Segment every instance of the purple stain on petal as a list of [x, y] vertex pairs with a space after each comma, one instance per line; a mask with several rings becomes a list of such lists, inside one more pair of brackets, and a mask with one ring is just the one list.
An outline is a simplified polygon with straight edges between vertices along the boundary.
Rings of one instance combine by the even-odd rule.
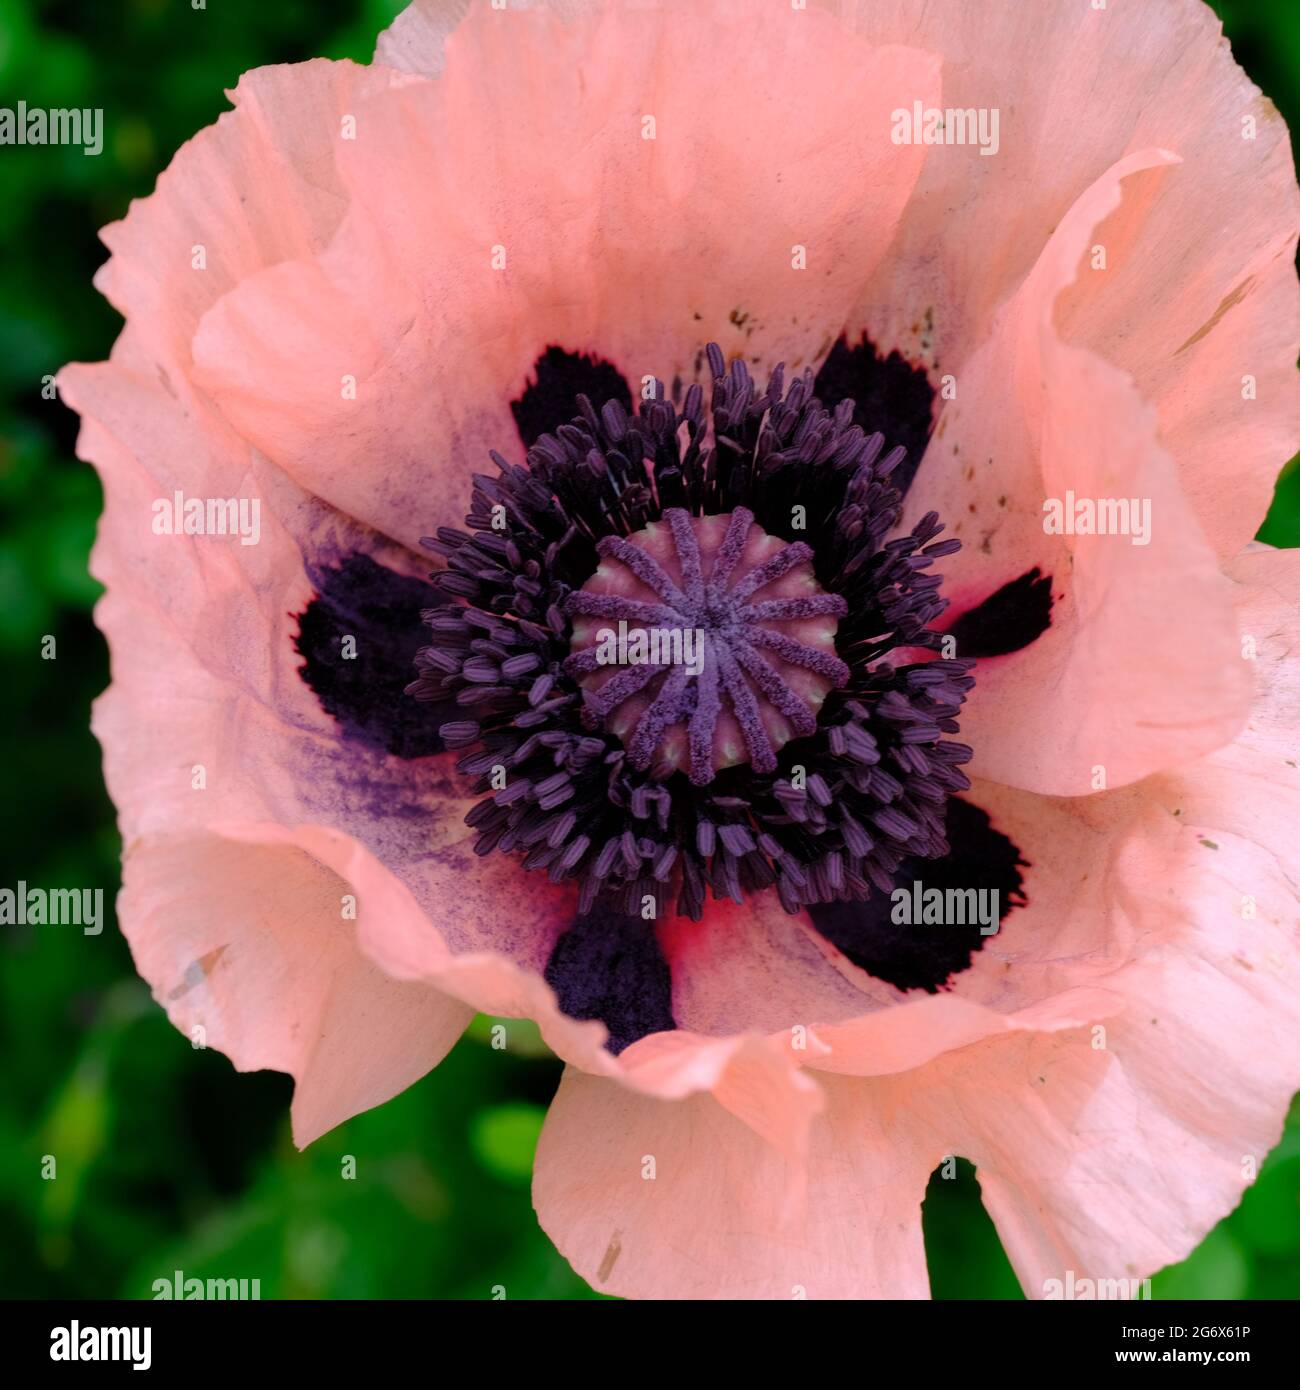
[[578, 395], [615, 405], [625, 413], [631, 408], [631, 393], [621, 373], [611, 364], [596, 357], [551, 346], [536, 361], [531, 382], [511, 407], [523, 443], [530, 448], [544, 434], [554, 432], [578, 414]]
[[922, 989], [934, 994], [971, 963], [972, 956], [994, 937], [980, 933], [980, 924], [894, 922], [893, 890], [901, 889], [911, 896], [915, 883], [927, 889], [996, 892], [1000, 923], [1025, 902], [1021, 869], [1027, 866], [1015, 844], [993, 826], [987, 813], [971, 803], [955, 796], [948, 802], [945, 830], [950, 849], [938, 858], [907, 857], [899, 863], [883, 890], [859, 902], [832, 901], [810, 905], [809, 912], [815, 928], [854, 964], [901, 990]]
[[419, 758], [443, 750], [439, 726], [457, 717], [453, 700], [421, 703], [406, 697], [416, 656], [422, 645], [421, 614], [446, 602], [430, 583], [399, 574], [357, 551], [335, 565], [324, 565], [308, 570], [318, 592], [298, 618], [299, 630], [294, 644], [305, 661], [300, 670], [303, 679], [348, 737], [400, 758]]
[[816, 394], [829, 409], [846, 400], [852, 402], [852, 421], [865, 430], [880, 430], [894, 445], [903, 447], [907, 455], [892, 472], [891, 481], [901, 496], [907, 493], [920, 465], [935, 423], [933, 408], [935, 392], [924, 369], [909, 363], [897, 350], [883, 356], [866, 336], [852, 348], [843, 335], [833, 346], [815, 379]]
[[1009, 654], [1027, 646], [1050, 627], [1052, 603], [1051, 576], [1044, 576], [1036, 567], [1004, 585], [975, 607], [964, 613], [951, 624], [948, 633], [956, 642], [956, 650], [964, 658], [988, 658]]
[[609, 907], [600, 907], [576, 917], [572, 926], [558, 938], [545, 971], [545, 979], [555, 992], [561, 1008], [571, 1019], [603, 1021], [609, 1032], [607, 1047], [616, 1054], [643, 1036], [677, 1027], [671, 1012], [672, 992], [670, 969], [654, 932], [654, 923]]

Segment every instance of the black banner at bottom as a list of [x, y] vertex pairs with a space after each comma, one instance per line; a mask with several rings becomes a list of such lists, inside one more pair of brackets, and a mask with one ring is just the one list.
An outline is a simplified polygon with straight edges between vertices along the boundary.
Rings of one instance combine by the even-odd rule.
[[[462, 1365], [477, 1345], [495, 1373], [513, 1357], [532, 1370], [575, 1339], [627, 1333], [645, 1313], [628, 1304], [483, 1303], [430, 1304], [398, 1301], [325, 1303], [196, 1301], [27, 1303], [0, 1304], [5, 1330], [4, 1370], [62, 1375], [240, 1373], [252, 1368], [339, 1376], [372, 1371], [400, 1349], [450, 1338]], [[800, 1331], [850, 1338], [861, 1348], [874, 1332], [896, 1353], [910, 1345], [919, 1351], [929, 1376], [948, 1359], [955, 1369], [1065, 1371], [1136, 1368], [1158, 1365], [1249, 1367], [1279, 1373], [1295, 1359], [1292, 1303], [1085, 1301], [1051, 1303], [971, 1302], [828, 1304], [821, 1310], [791, 1308], [789, 1324], [776, 1325], [770, 1305], [685, 1303], [653, 1312], [652, 1335], [628, 1345], [639, 1372], [649, 1368], [659, 1347], [665, 1360], [682, 1356], [671, 1327], [709, 1338], [723, 1361], [769, 1345], [771, 1336]], [[517, 1338], [527, 1327], [537, 1327], [539, 1340]], [[813, 1343], [794, 1343], [816, 1360]], [[484, 1334], [492, 1340], [463, 1342]], [[747, 1324], [757, 1311], [761, 1324]]]

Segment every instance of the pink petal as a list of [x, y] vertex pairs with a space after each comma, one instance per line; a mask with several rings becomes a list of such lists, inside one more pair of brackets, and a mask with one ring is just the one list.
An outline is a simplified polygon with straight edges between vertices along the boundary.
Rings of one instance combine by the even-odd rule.
[[1289, 1101], [1300, 1082], [1300, 776], [1291, 747], [1300, 688], [1294, 633], [1300, 602], [1300, 555], [1260, 550], [1236, 565], [1243, 632], [1255, 635], [1261, 703], [1239, 742], [1188, 768], [1122, 791], [1065, 803], [976, 788], [1032, 863], [1025, 880], [1029, 899], [958, 983], [959, 992], [997, 1006], [1035, 996], [1058, 1009], [1069, 989], [1101, 989], [1124, 1004], [1078, 1030], [986, 1041], [905, 1076], [910, 1114], [945, 1147], [976, 1162], [988, 1207], [1028, 1294], [1043, 1297], [1048, 1279], [1143, 1277], [1185, 1256], [1237, 1202], [1280, 1132]]
[[473, 0], [413, 0], [397, 16], [391, 25], [378, 36], [374, 62], [405, 72], [430, 77], [439, 76], [445, 64], [444, 43], [446, 38], [464, 18]]
[[[521, 394], [546, 345], [600, 353], [640, 388], [644, 377], [690, 382], [705, 372], [702, 347], [711, 337], [756, 364], [815, 362], [885, 250], [921, 166], [925, 150], [891, 143], [889, 112], [905, 99], [935, 92], [935, 59], [901, 47], [871, 49], [822, 14], [717, 2], [683, 11], [614, 4], [567, 24], [543, 10], [476, 8], [446, 42], [446, 67], [436, 82], [415, 82], [357, 102], [354, 142], [321, 132], [338, 150], [350, 211], [324, 253], [282, 263], [244, 281], [207, 313], [194, 341], [199, 380], [242, 435], [308, 489], [385, 533], [408, 542], [463, 512], [468, 475], [484, 468], [490, 446], [519, 454], [508, 402]], [[716, 80], [720, 53], [747, 78], [741, 86]], [[355, 400], [340, 389], [345, 376], [356, 380]], [[653, 117], [655, 139], [643, 139], [644, 119]], [[793, 268], [803, 247], [808, 269]]]
[[1249, 835], [1288, 863], [1298, 846], [1288, 827], [1299, 816], [1296, 731], [1300, 724], [1300, 650], [1295, 639], [1300, 627], [1300, 550], [1278, 550], [1256, 545], [1235, 559], [1227, 571], [1237, 586], [1235, 593], [1242, 650], [1254, 676], [1255, 694], [1247, 725], [1234, 744], [1216, 754], [1209, 764], [1216, 775], [1242, 773], [1268, 785], [1268, 793], [1238, 803], [1240, 811], [1250, 813]]
[[[573, 910], [573, 896], [503, 856], [475, 857], [462, 799], [445, 757], [397, 760], [344, 737], [299, 675], [294, 619], [313, 594], [303, 556], [358, 549], [411, 572], [412, 560], [307, 498], [286, 478], [240, 451], [221, 422], [178, 377], [173, 391], [135, 369], [130, 338], [118, 364], [68, 368], [59, 380], [64, 397], [86, 417], [78, 449], [102, 471], [106, 503], [92, 569], [109, 586], [95, 613], [113, 652], [113, 684], [95, 705], [94, 722], [130, 863], [167, 867], [129, 871], [121, 918], [143, 974], [163, 1001], [171, 998], [193, 963], [224, 947], [230, 966], [172, 1015], [185, 1027], [199, 1002], [214, 1045], [228, 1051], [240, 1067], [284, 1067], [299, 1079], [294, 1123], [301, 1142], [404, 1087], [440, 1058], [471, 1012], [435, 978], [452, 950], [501, 949], [500, 970], [541, 969]], [[262, 503], [259, 542], [152, 534], [152, 502], [178, 486], [190, 496], [252, 495]], [[228, 883], [186, 928], [174, 908], [178, 885], [206, 885], [219, 872], [256, 890]], [[278, 867], [303, 888], [300, 908], [289, 914], [265, 889]], [[341, 917], [340, 896], [349, 891], [359, 900], [356, 922]], [[265, 987], [246, 989], [244, 969], [261, 973]], [[359, 1028], [374, 1035], [361, 1050], [352, 1035]]]
[[[472, 852], [473, 831], [462, 823], [470, 804], [447, 757], [396, 759], [344, 737], [302, 678], [294, 642], [297, 620], [313, 593], [304, 558], [359, 550], [406, 573], [421, 573], [420, 562], [309, 500], [288, 480], [255, 458], [241, 465], [239, 447], [195, 395], [184, 410], [159, 384], [111, 364], [67, 369], [60, 382], [65, 398], [86, 415], [79, 450], [98, 465], [105, 483], [105, 511], [91, 567], [108, 589], [95, 614], [113, 652], [113, 684], [95, 707], [95, 729], [105, 747], [105, 773], [126, 838], [223, 822], [331, 825], [356, 838], [412, 885], [418, 899], [458, 950], [495, 946], [540, 969], [572, 903], [566, 894], [498, 856], [482, 862]], [[249, 493], [261, 499], [261, 537], [255, 546], [206, 537], [156, 536], [151, 530], [153, 500], [181, 486], [191, 496]], [[491, 911], [506, 883], [521, 906], [522, 922]], [[192, 768], [203, 765], [208, 788], [191, 789]]]
[[[1106, 980], [1130, 1005], [1099, 1034], [1094, 1029], [983, 1045], [977, 1055], [954, 1054], [934, 1064], [910, 1091], [917, 1115], [953, 1149], [976, 1163], [984, 1198], [1027, 1294], [1043, 1297], [1048, 1279], [1143, 1277], [1186, 1256], [1237, 1201], [1280, 1134], [1288, 1103], [1300, 1079], [1300, 981], [1295, 940], [1296, 892], [1265, 852], [1218, 829], [1216, 815], [1135, 848], [1121, 881], [1112, 888], [1136, 903], [1144, 936], [1138, 957]], [[1243, 888], [1258, 896], [1258, 919], [1242, 920]], [[977, 1084], [979, 1105], [959, 1103]]]
[[371, 93], [411, 80], [388, 70], [320, 60], [296, 65], [261, 68], [246, 73], [230, 96], [237, 108], [187, 142], [160, 177], [154, 195], [133, 202], [126, 218], [105, 228], [101, 236], [113, 255], [96, 276], [96, 285], [130, 322], [130, 332], [171, 380], [190, 370], [190, 340], [204, 312], [234, 286], [264, 267], [315, 253], [327, 245], [347, 207], [336, 166], [341, 120]]
[[[1053, 313], [1061, 290], [1074, 280], [1097, 227], [1117, 205], [1173, 174], [1152, 172], [1172, 157], [1150, 150], [1121, 162], [1082, 195], [1061, 222], [1034, 269], [962, 375], [957, 398], [945, 410], [921, 475], [908, 498], [905, 522], [934, 507], [966, 545], [945, 564], [946, 587], [957, 613], [980, 602], [1005, 582], [1035, 567], [1052, 578], [1052, 625], [1023, 650], [980, 661], [962, 720], [962, 737], [975, 747], [974, 775], [1057, 796], [1119, 786], [1224, 745], [1247, 717], [1250, 678], [1239, 653], [1228, 587], [1180, 487], [1173, 461], [1158, 440], [1156, 419], [1126, 376], [1089, 350], [1062, 342]], [[1147, 544], [1130, 535], [1047, 535], [1047, 502], [1070, 506], [1071, 498], [1125, 498], [1150, 507]], [[936, 450], [946, 466], [931, 471]]]
[[808, 1201], [789, 1204], [789, 1166], [778, 1150], [705, 1094], [672, 1104], [631, 1094], [616, 1084], [568, 1068], [543, 1128], [535, 1166], [534, 1201], [541, 1224], [582, 1277], [602, 1291], [647, 1299], [926, 1297], [928, 1292], [919, 1209], [930, 1170], [943, 1155], [927, 1149], [875, 1103], [867, 1083], [824, 1077], [826, 1111], [814, 1123], [807, 1165]]
[[[175, 1025], [197, 1045], [224, 1050], [239, 1071], [273, 1067], [297, 1078], [292, 1112], [294, 1140], [301, 1147], [344, 1120], [399, 1093], [440, 1061], [471, 1018], [474, 1010], [424, 985], [393, 980], [366, 956], [356, 938], [385, 907], [384, 886], [358, 873], [344, 879], [321, 862], [299, 838], [288, 834], [278, 843], [243, 843], [218, 830], [146, 838], [128, 847], [119, 914], [138, 968]], [[357, 921], [344, 920], [342, 904], [347, 893], [357, 899]]]
[[711, 902], [701, 922], [673, 917], [661, 925], [658, 932], [673, 975], [673, 1015], [680, 1028], [711, 1035], [737, 1034], [754, 1029], [770, 1034], [857, 1017], [890, 1006], [897, 992], [850, 965], [803, 918], [787, 915], [770, 889], [739, 906], [728, 902]]
[[[923, 365], [961, 380], [996, 308], [1016, 290], [1079, 195], [1124, 157], [1149, 147], [1171, 149], [1185, 162], [1099, 223], [1095, 239], [1110, 252], [1105, 272], [1088, 271], [1060, 307], [1063, 335], [1132, 375], [1141, 397], [1151, 403], [1195, 515], [1218, 553], [1231, 554], [1251, 537], [1267, 509], [1278, 467], [1296, 450], [1300, 411], [1293, 367], [1300, 342], [1300, 298], [1293, 267], [1299, 204], [1287, 131], [1276, 110], [1236, 65], [1213, 11], [1197, 0], [1111, 6], [921, 3], [916, 0], [847, 0], [836, 8], [872, 43], [903, 43], [943, 54], [941, 107], [999, 110], [999, 152], [986, 157], [969, 145], [931, 149], [889, 257], [848, 323]], [[1242, 400], [1242, 377], [1257, 379], [1257, 400]], [[940, 454], [923, 464], [922, 482], [939, 470]]]

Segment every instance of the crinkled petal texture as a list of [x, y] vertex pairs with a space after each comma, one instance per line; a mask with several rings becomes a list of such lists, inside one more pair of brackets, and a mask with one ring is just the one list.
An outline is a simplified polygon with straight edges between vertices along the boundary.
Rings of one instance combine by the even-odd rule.
[[[474, 1010], [534, 1018], [568, 1068], [539, 1145], [535, 1199], [543, 1226], [597, 1288], [641, 1297], [926, 1295], [919, 1208], [930, 1171], [951, 1152], [976, 1162], [987, 1204], [1029, 1294], [1051, 1278], [1141, 1276], [1183, 1255], [1238, 1200], [1249, 1164], [1275, 1141], [1296, 1076], [1300, 775], [1285, 744], [1297, 716], [1295, 557], [1244, 552], [1294, 430], [1296, 204], [1285, 130], [1233, 63], [1206, 8], [1191, 0], [1108, 7], [884, 0], [805, 10], [718, 0], [495, 8], [418, 0], [382, 39], [374, 67], [319, 62], [246, 74], [231, 112], [184, 147], [149, 197], [104, 235], [113, 254], [97, 282], [127, 320], [109, 363], [67, 368], [59, 386], [84, 419], [79, 449], [104, 478], [105, 511], [93, 560], [114, 676], [94, 715], [125, 844], [121, 918], [140, 969], [175, 1022], [246, 1067], [291, 1071], [299, 1144], [404, 1088], [442, 1057]], [[1035, 642], [982, 662], [963, 728], [976, 749], [974, 800], [1022, 853], [1026, 901], [942, 994], [907, 994], [869, 976], [768, 896], [659, 926], [677, 1025], [610, 1054], [603, 1024], [567, 1018], [541, 973], [575, 912], [574, 894], [502, 855], [476, 858], [455, 771], [434, 746], [407, 747], [329, 713], [300, 672], [298, 620], [337, 567], [360, 560], [420, 593], [419, 536], [458, 519], [489, 447], [519, 456], [512, 408], [548, 345], [601, 356], [632, 384], [699, 380], [709, 339], [755, 366], [819, 367], [836, 339], [867, 334], [950, 384], [904, 519], [938, 508], [968, 544], [950, 568], [958, 612], [1034, 567], [1052, 580], [1052, 621]], [[1150, 500], [1150, 541], [1046, 534], [1042, 503], [1067, 491]], [[893, 112], [914, 105], [1000, 109], [999, 151], [893, 142]], [[155, 533], [156, 504], [176, 495], [259, 501], [259, 541]]]
[[[337, 140], [337, 172], [350, 208], [329, 248], [317, 257], [287, 259], [247, 278], [206, 313], [192, 343], [197, 380], [244, 437], [312, 492], [407, 544], [463, 512], [465, 474], [515, 433], [508, 409], [547, 344], [581, 348], [593, 344], [630, 379], [692, 380], [702, 371], [702, 347], [718, 325], [746, 360], [800, 369], [823, 353], [887, 246], [921, 170], [925, 150], [891, 144], [889, 112], [915, 95], [938, 96], [938, 59], [930, 53], [857, 39], [824, 14], [792, 27], [781, 13], [722, 0], [700, 7], [603, 6], [568, 24], [548, 10], [505, 12], [481, 5], [448, 41], [450, 60], [437, 82], [400, 82], [357, 107], [354, 138]], [[745, 77], [746, 99], [716, 76], [722, 54]], [[430, 473], [455, 463], [459, 486], [430, 487]]]
[[[974, 608], [1006, 575], [990, 580], [989, 554], [1014, 557], [1014, 574], [1035, 570], [1052, 580], [1051, 625], [1026, 649], [982, 661], [963, 733], [976, 751], [973, 772], [1031, 790], [1070, 795], [1125, 783], [1225, 744], [1244, 723], [1252, 691], [1248, 668], [1239, 658], [1228, 583], [1193, 513], [1151, 408], [1125, 373], [1091, 349], [1063, 341], [1057, 318], [1061, 292], [1086, 270], [1099, 226], [1134, 188], [1171, 175], [1176, 155], [1151, 149], [1125, 158], [1084, 191], [1059, 224], [1023, 285], [996, 316], [988, 338], [957, 374], [956, 398], [941, 417], [929, 458], [909, 500], [912, 515], [934, 506], [967, 543], [945, 570], [956, 608]], [[1130, 535], [1047, 533], [1052, 500], [1074, 515], [1073, 499], [1125, 499]]]

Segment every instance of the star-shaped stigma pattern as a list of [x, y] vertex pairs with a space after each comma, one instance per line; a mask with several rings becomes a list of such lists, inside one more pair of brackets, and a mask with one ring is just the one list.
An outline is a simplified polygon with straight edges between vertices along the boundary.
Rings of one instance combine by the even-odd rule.
[[828, 689], [845, 685], [851, 673], [834, 651], [835, 622], [848, 611], [844, 597], [821, 590], [812, 572], [813, 550], [803, 542], [779, 542], [756, 525], [753, 513], [742, 505], [728, 515], [695, 517], [683, 508], [665, 508], [662, 520], [628, 537], [606, 536], [597, 547], [602, 563], [588, 584], [568, 597], [565, 612], [575, 621], [572, 653], [563, 669], [584, 687], [585, 718], [591, 728], [608, 727], [622, 738], [633, 766], [671, 772], [685, 760], [692, 784], [707, 786], [720, 768], [747, 761], [757, 773], [774, 772], [779, 748], [792, 737], [808, 737], [816, 731], [818, 710]]

